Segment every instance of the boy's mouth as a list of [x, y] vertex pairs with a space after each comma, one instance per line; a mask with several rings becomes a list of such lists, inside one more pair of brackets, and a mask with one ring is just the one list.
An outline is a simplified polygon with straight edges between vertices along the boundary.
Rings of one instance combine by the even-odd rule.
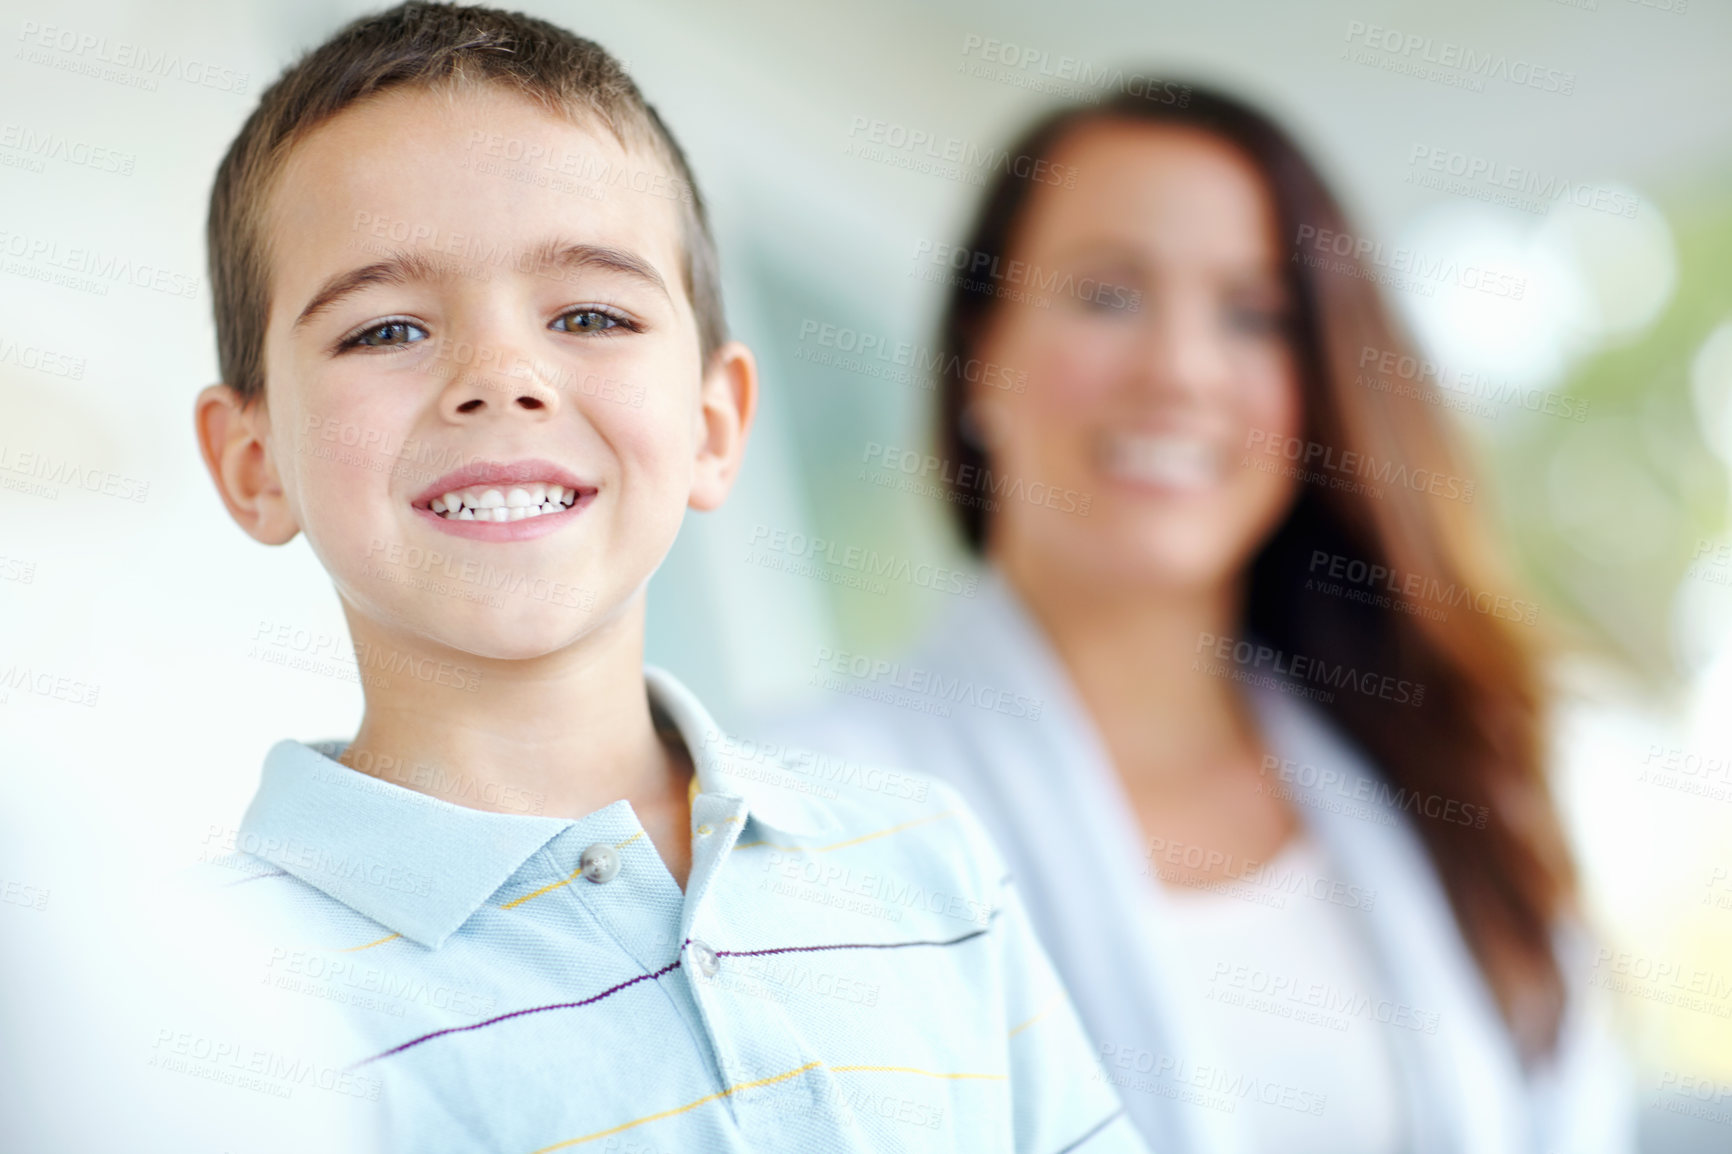
[[527, 460], [510, 463], [478, 462], [444, 475], [411, 501], [412, 507], [443, 522], [475, 522], [474, 530], [465, 530], [463, 535], [479, 534], [488, 539], [520, 539], [525, 533], [538, 536], [538, 531], [491, 529], [494, 524], [549, 518], [584, 507], [598, 490], [563, 467], [545, 460]]
[[567, 510], [578, 500], [579, 492], [559, 484], [538, 481], [504, 487], [474, 486], [450, 491], [432, 499], [428, 506], [434, 514], [449, 520], [485, 520], [499, 522], [526, 519]]

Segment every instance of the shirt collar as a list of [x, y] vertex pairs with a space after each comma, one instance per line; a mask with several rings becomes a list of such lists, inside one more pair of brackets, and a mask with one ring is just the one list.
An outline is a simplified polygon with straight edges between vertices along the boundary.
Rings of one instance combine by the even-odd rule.
[[689, 689], [664, 670], [651, 666], [644, 671], [653, 710], [674, 723], [691, 755], [700, 793], [738, 796], [747, 802], [748, 818], [775, 832], [796, 837], [821, 836], [838, 828], [830, 810], [810, 795], [809, 773], [802, 773], [778, 745], [736, 740], [725, 733]]
[[[241, 823], [239, 846], [398, 934], [429, 947], [437, 947], [479, 909], [534, 854], [574, 822], [565, 818], [490, 812], [445, 802], [354, 770], [334, 760], [347, 743], [284, 740], [266, 754], [260, 786]], [[825, 833], [834, 827], [828, 812], [798, 791], [799, 776], [786, 772], [778, 760], [764, 769], [746, 764], [695, 696], [667, 672], [650, 666], [644, 675], [653, 712], [675, 725], [693, 760], [699, 792], [734, 795], [746, 800], [748, 817], [775, 831], [798, 837]]]

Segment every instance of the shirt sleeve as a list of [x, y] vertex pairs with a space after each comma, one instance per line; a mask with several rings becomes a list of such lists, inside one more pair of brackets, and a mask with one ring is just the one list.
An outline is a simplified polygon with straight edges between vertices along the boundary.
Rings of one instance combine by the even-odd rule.
[[1087, 1038], [1070, 999], [1031, 928], [1013, 879], [1001, 887], [995, 929], [999, 936], [998, 949], [1004, 980], [1014, 1129], [1018, 1154], [1147, 1154], [1148, 1148], [1133, 1126]]
[[993, 842], [959, 795], [951, 799], [967, 836], [966, 842], [982, 879], [996, 893], [988, 932], [992, 934], [1002, 993], [1016, 1154], [1149, 1154], [1149, 1149], [1131, 1121], [1089, 1042], [1073, 1004], [1033, 930], [1015, 883]]

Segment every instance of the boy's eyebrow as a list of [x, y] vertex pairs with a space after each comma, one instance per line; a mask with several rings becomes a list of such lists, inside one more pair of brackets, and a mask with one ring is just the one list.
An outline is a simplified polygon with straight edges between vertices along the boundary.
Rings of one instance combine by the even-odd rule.
[[622, 273], [644, 281], [671, 301], [671, 297], [663, 279], [652, 265], [632, 252], [617, 248], [552, 240], [543, 243], [532, 253], [538, 273], [553, 269], [563, 272], [594, 266]]
[[353, 293], [373, 284], [398, 284], [435, 281], [441, 276], [438, 265], [423, 254], [411, 251], [397, 251], [381, 261], [334, 275], [325, 281], [297, 317], [293, 327], [298, 328]]
[[[325, 281], [297, 317], [293, 327], [299, 327], [355, 292], [374, 284], [430, 283], [452, 274], [452, 266], [443, 266], [420, 252], [398, 251], [380, 261], [335, 275]], [[542, 276], [553, 270], [563, 274], [585, 267], [597, 267], [619, 272], [643, 281], [672, 301], [664, 280], [651, 264], [629, 251], [605, 246], [561, 242], [556, 240], [542, 243], [531, 253], [532, 267]]]

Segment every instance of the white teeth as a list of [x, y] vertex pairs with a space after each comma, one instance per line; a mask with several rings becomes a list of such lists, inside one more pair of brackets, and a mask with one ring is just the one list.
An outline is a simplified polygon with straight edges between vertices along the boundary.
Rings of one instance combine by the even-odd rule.
[[502, 522], [564, 511], [574, 505], [579, 495], [577, 490], [546, 482], [531, 482], [502, 489], [494, 487], [474, 487], [448, 492], [432, 499], [429, 505], [432, 512], [450, 519]]
[[1222, 453], [1213, 441], [1182, 435], [1145, 435], [1120, 434], [1109, 437], [1104, 447], [1104, 464], [1109, 472], [1131, 480], [1179, 490], [1200, 490], [1216, 484], [1221, 480], [1223, 471]]

